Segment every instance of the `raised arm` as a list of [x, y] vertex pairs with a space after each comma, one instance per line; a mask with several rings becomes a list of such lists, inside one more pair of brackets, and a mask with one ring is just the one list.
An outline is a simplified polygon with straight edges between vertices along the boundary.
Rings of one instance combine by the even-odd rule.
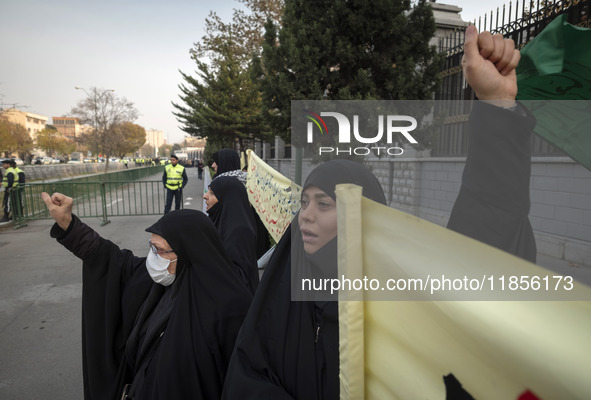
[[480, 100], [474, 104], [468, 126], [469, 131], [468, 152], [460, 190], [450, 217], [448, 228], [531, 261], [536, 261], [536, 247], [532, 229], [528, 217], [530, 205], [529, 190], [531, 170], [530, 137], [535, 121], [529, 112], [515, 100], [517, 85], [515, 69], [520, 57], [512, 40], [485, 32], [478, 34], [472, 25], [466, 32], [465, 52], [462, 63], [466, 79]]
[[516, 50], [513, 40], [504, 38], [500, 34], [493, 35], [486, 31], [479, 34], [474, 26], [469, 26], [466, 31], [466, 37], [464, 47], [464, 55], [462, 59], [462, 65], [466, 81], [472, 88], [479, 99], [501, 107], [509, 107], [514, 104], [517, 91], [517, 82], [515, 69], [520, 59], [520, 52]]
[[51, 215], [56, 222], [64, 231], [67, 230], [72, 220], [72, 215], [73, 199], [60, 193], [54, 193], [51, 197], [48, 193], [44, 192], [41, 195]]

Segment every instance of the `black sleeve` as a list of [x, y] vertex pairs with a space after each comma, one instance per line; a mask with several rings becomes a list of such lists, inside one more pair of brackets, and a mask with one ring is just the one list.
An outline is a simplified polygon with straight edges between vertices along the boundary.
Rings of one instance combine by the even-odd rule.
[[166, 186], [167, 180], [166, 167], [165, 167], [162, 178], [163, 185]]
[[101, 236], [73, 214], [73, 220], [66, 231], [55, 224], [51, 230], [51, 236], [83, 261], [82, 331], [83, 355], [83, 369], [85, 398], [90, 398], [89, 392], [100, 398], [115, 398], [117, 375], [124, 356], [125, 344], [137, 315], [153, 283], [145, 267], [145, 258], [135, 257], [130, 250], [122, 250], [115, 244]]
[[460, 190], [450, 217], [448, 228], [513, 254], [534, 262], [536, 257], [536, 247], [532, 229], [528, 217], [530, 206], [529, 186], [531, 170], [530, 138], [535, 122], [533, 116], [520, 104], [513, 110], [502, 109], [476, 100], [469, 121], [469, 134], [468, 153]]
[[182, 178], [182, 189], [186, 186], [188, 182], [188, 178], [186, 173], [186, 169], [183, 169]]
[[12, 188], [14, 183], [15, 179], [14, 173], [7, 173], [7, 188]]

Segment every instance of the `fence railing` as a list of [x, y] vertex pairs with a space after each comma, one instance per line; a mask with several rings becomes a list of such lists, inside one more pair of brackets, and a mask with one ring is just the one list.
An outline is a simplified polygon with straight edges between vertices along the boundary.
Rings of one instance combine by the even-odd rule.
[[64, 180], [60, 180], [25, 184], [9, 191], [10, 205], [15, 228], [26, 226], [26, 222], [30, 220], [51, 218], [46, 206], [41, 197], [42, 192], [52, 193], [59, 192], [75, 199], [73, 212], [80, 217], [96, 217], [101, 219], [101, 224], [107, 224], [109, 216], [123, 216], [154, 215], [163, 214], [165, 199], [165, 192], [161, 180], [153, 180], [155, 176], [163, 171], [162, 165], [153, 167], [137, 168]]
[[[517, 47], [521, 48], [536, 36], [553, 20], [558, 16], [567, 13], [569, 22], [574, 25], [585, 27], [590, 27], [589, 15], [591, 11], [591, 0], [521, 0], [517, 0], [514, 6], [510, 2], [508, 7], [504, 7], [482, 17], [477, 21], [473, 21], [480, 31], [486, 30], [501, 34], [505, 37], [513, 39]], [[443, 69], [440, 73], [441, 85], [435, 97], [438, 100], [470, 100], [474, 98], [474, 94], [471, 88], [465, 84], [461, 65], [465, 30], [456, 30], [440, 41], [439, 51], [447, 54]], [[467, 119], [470, 109], [459, 111], [457, 117], [450, 120], [438, 134], [433, 144], [432, 155], [440, 157], [453, 156], [464, 156], [467, 151]], [[534, 135], [532, 139], [532, 156], [564, 156], [564, 153], [539, 137]]]
[[46, 192], [50, 194], [58, 192], [74, 198], [73, 213], [80, 217], [96, 217], [101, 219], [101, 225], [109, 223], [109, 217], [118, 216], [158, 215], [163, 213], [165, 201], [165, 191], [161, 181], [152, 181], [68, 182], [31, 183], [10, 191], [10, 205], [16, 229], [25, 226], [28, 220], [46, 219], [51, 218], [46, 206], [41, 197], [41, 193]]

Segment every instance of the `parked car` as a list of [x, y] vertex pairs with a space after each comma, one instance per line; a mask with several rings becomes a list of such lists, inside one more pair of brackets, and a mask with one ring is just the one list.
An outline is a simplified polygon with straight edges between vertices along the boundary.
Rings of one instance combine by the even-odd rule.
[[23, 165], [24, 163], [20, 158], [16, 157], [12, 157], [8, 158], [0, 158], [0, 162], [6, 160], [10, 160], [15, 162], [17, 166], [18, 165]]

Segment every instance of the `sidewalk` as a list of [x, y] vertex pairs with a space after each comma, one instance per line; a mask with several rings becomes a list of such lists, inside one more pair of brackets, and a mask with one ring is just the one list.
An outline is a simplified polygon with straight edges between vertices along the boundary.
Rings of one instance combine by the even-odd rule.
[[[26, 228], [12, 229], [12, 222], [0, 227], [0, 252], [2, 259], [0, 270], [0, 366], [0, 399], [13, 399], [78, 400], [83, 398], [81, 341], [81, 307], [82, 285], [81, 262], [49, 236], [53, 220], [28, 221]], [[103, 236], [121, 247], [131, 249], [137, 256], [145, 256], [148, 251], [149, 234], [143, 231], [161, 216], [109, 217], [110, 223], [101, 227], [99, 218], [87, 218], [82, 220]], [[197, 168], [188, 168], [187, 173], [189, 181], [184, 194], [184, 208], [202, 209], [203, 180], [197, 180]]]

